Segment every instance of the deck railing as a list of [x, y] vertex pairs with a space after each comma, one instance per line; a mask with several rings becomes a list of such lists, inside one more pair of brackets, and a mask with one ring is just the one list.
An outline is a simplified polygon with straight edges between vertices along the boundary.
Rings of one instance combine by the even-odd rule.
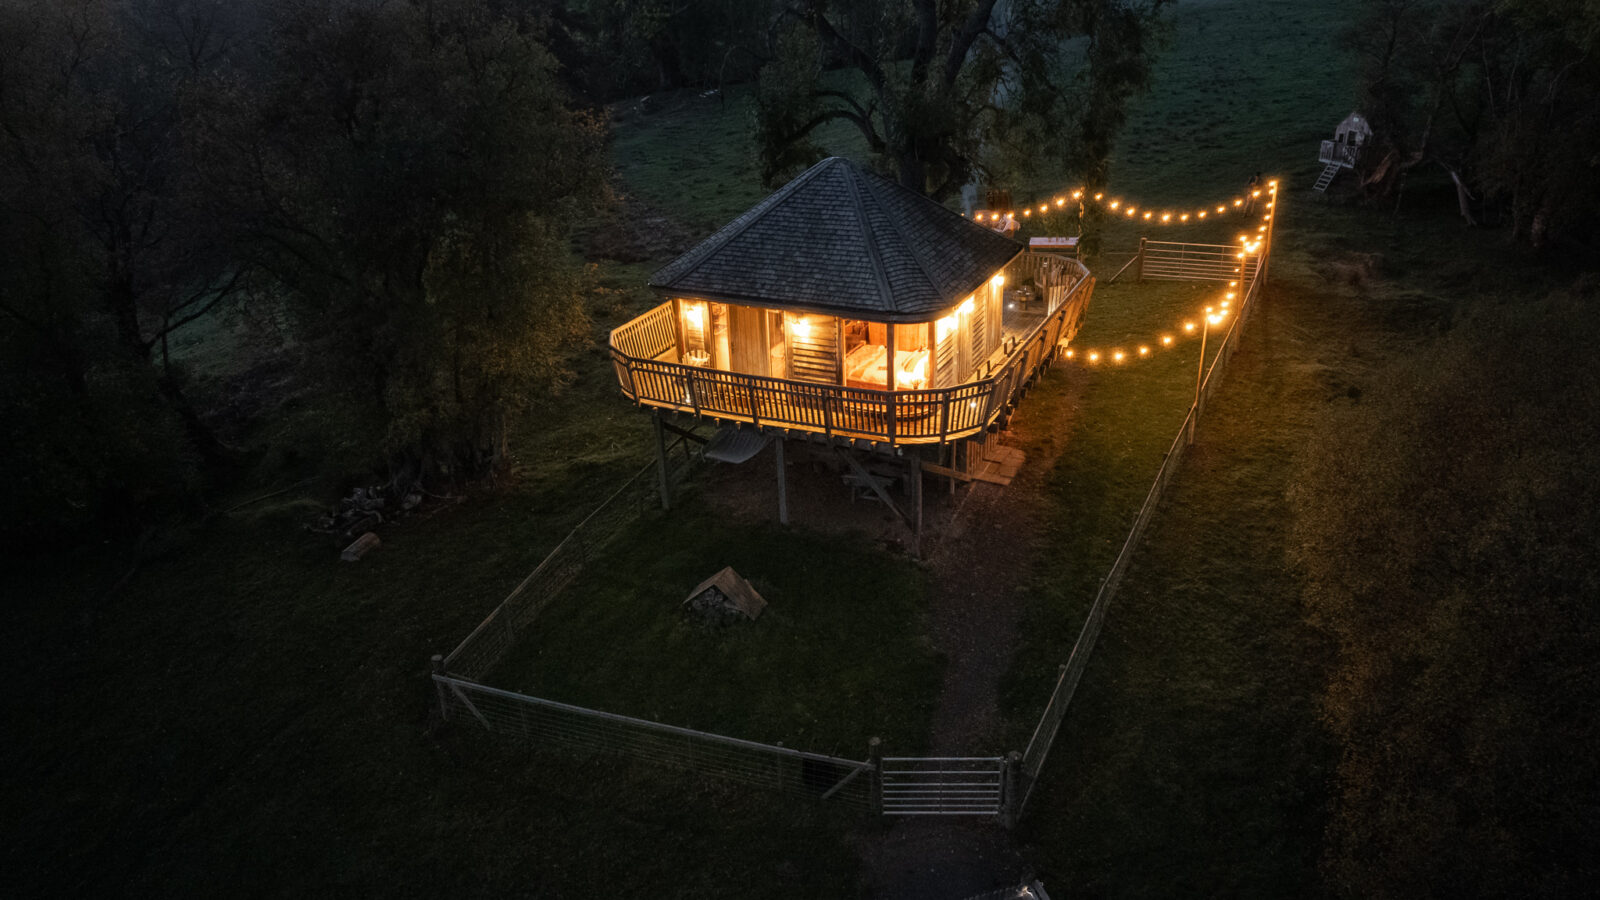
[[1360, 149], [1359, 145], [1329, 140], [1323, 140], [1320, 145], [1318, 160], [1325, 164], [1336, 164], [1346, 168], [1353, 168], [1356, 164], [1359, 157]]
[[1047, 316], [1017, 343], [1003, 364], [988, 377], [944, 388], [890, 391], [857, 388], [710, 369], [660, 359], [675, 347], [670, 302], [661, 305], [611, 332], [611, 353], [622, 391], [638, 403], [759, 426], [768, 425], [897, 444], [941, 443], [978, 435], [1010, 410], [1039, 367], [1049, 358], [1064, 335], [1070, 339], [1081, 322], [1095, 281], [1079, 262], [1025, 254], [1012, 269], [1019, 276], [1036, 277], [1044, 287]]

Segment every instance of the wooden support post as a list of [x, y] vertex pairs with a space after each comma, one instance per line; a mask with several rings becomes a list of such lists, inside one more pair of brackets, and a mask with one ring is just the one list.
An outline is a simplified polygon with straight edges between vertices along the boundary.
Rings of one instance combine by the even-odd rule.
[[[434, 681], [442, 720], [448, 720], [449, 710], [445, 688], [442, 683]], [[442, 654], [434, 654], [431, 659], [431, 667], [434, 675], [444, 675], [444, 658]]]
[[908, 460], [908, 470], [910, 501], [912, 508], [911, 516], [913, 523], [913, 555], [920, 558], [923, 532], [923, 503], [922, 466], [920, 457], [913, 455]]
[[777, 488], [779, 523], [785, 525], [789, 524], [786, 489], [785, 453], [784, 449], [785, 441], [781, 433], [774, 441], [776, 466]]
[[662, 507], [665, 511], [671, 509], [671, 489], [664, 424], [660, 410], [654, 410], [652, 416], [654, 425], [655, 443], [659, 474], [659, 483]]
[[882, 809], [882, 757], [881, 738], [874, 736], [868, 740], [868, 760], [872, 769], [873, 784], [872, 797], [875, 810], [881, 813]]
[[1146, 257], [1146, 250], [1147, 238], [1141, 236], [1135, 267], [1135, 277], [1136, 283], [1143, 283], [1144, 264]]
[[1022, 753], [1013, 750], [1007, 754], [1002, 771], [1002, 799], [1000, 819], [1003, 826], [1008, 829], [1014, 828], [1020, 816], [1022, 799]]

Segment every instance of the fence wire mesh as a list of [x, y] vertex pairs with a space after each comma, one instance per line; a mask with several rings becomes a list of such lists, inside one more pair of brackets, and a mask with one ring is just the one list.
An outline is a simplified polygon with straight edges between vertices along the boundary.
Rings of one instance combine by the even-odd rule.
[[501, 690], [446, 675], [435, 675], [449, 719], [473, 722], [488, 732], [540, 746], [580, 753], [609, 754], [721, 780], [734, 781], [793, 796], [816, 799], [869, 812], [876, 804], [873, 761], [856, 761], [737, 739], [585, 708]]
[[[642, 514], [660, 504], [660, 482], [655, 474], [656, 462], [642, 467], [574, 528], [521, 583], [443, 660], [443, 671], [472, 680], [480, 680], [499, 661], [537, 617], [583, 569], [592, 557]], [[669, 474], [669, 481], [674, 484], [684, 481], [691, 461], [686, 445], [683, 454]]]

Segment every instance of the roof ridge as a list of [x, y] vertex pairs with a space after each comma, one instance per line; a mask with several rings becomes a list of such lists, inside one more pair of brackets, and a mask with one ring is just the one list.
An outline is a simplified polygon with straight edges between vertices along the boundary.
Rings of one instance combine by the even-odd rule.
[[883, 299], [886, 309], [897, 312], [894, 294], [889, 284], [887, 273], [884, 268], [874, 231], [867, 219], [863, 195], [868, 190], [859, 173], [853, 165], [846, 164], [844, 168], [852, 185], [851, 196], [871, 268]]
[[[922, 256], [904, 231], [898, 217], [890, 214], [885, 210], [885, 217], [889, 222], [890, 226], [905, 247], [907, 255], [911, 258], [928, 283], [930, 289], [936, 294], [941, 293], [938, 281]], [[879, 180], [889, 183], [887, 179], [875, 175]], [[874, 193], [874, 201], [882, 200]], [[901, 186], [890, 183], [894, 187]]]
[[[829, 157], [799, 175], [716, 233], [694, 249], [700, 255], [688, 267], [674, 274], [674, 280], [682, 279], [692, 274], [720, 249], [742, 234], [772, 211], [781, 206], [796, 194], [801, 187], [830, 167], [822, 164], [836, 160], [848, 162], [841, 157]], [[670, 263], [650, 276], [649, 282], [654, 282], [657, 275], [674, 264]]]

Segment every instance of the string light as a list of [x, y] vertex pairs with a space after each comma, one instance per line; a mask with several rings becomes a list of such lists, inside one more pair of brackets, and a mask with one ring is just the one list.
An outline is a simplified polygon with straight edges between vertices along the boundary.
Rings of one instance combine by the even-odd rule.
[[[1212, 213], [1205, 208], [1201, 207], [1192, 211], [1179, 209], [1149, 210], [1143, 218], [1163, 224], [1184, 224], [1205, 219]], [[1116, 196], [1105, 203], [1111, 211], [1123, 211], [1125, 215], [1136, 215], [1140, 208], [1139, 203]], [[1262, 189], [1253, 189], [1248, 193], [1231, 199], [1233, 209], [1243, 211], [1246, 201], [1262, 196]], [[1273, 205], [1278, 183], [1272, 179], [1265, 190], [1269, 197], [1264, 207], [1270, 209]], [[1076, 201], [1084, 199], [1087, 193], [1086, 188], [1080, 187], [1070, 190], [1070, 199]], [[1054, 197], [1054, 204], [1058, 209], [1067, 206], [1068, 192], [1064, 191]], [[1041, 215], [1051, 212], [1049, 199], [1039, 205], [1038, 211]], [[1010, 212], [1031, 217], [1031, 207], [1020, 207]], [[1215, 206], [1214, 212], [1219, 215], [1229, 211], [1228, 205], [1224, 203]], [[1101, 202], [1105, 197], [1105, 192], [1095, 192], [1090, 199], [1094, 202]], [[998, 221], [998, 214], [991, 214], [991, 221]]]

